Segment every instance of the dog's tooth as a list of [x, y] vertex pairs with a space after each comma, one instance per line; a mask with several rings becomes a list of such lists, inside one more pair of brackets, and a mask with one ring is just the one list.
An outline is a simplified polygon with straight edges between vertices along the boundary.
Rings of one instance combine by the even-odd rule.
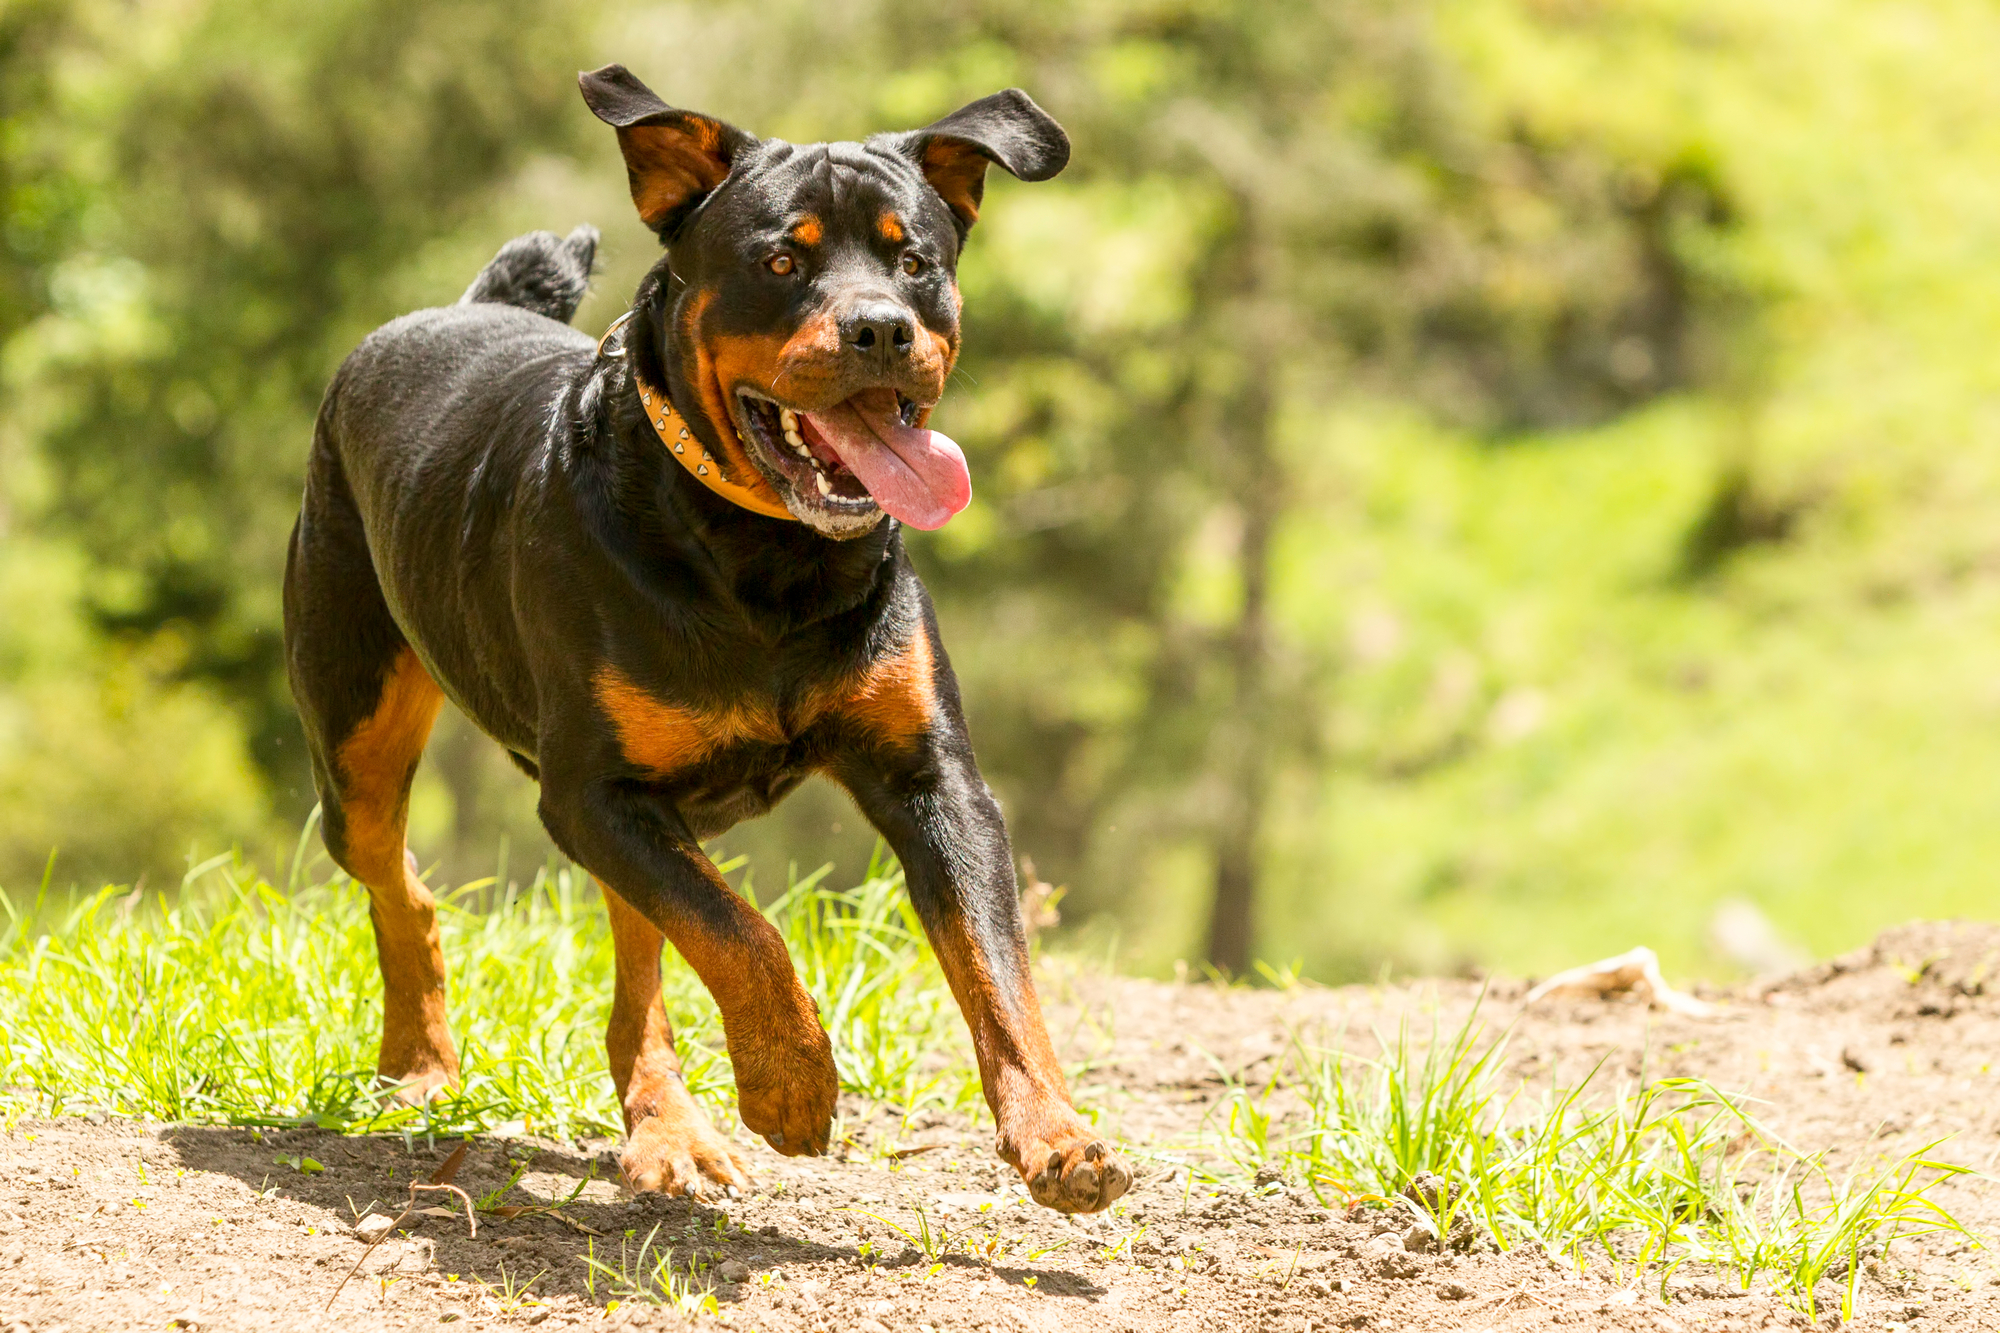
[[825, 473], [816, 471], [815, 475], [818, 492], [824, 497], [830, 497], [832, 492], [831, 485]]
[[802, 445], [802, 437], [799, 431], [793, 427], [788, 427], [784, 432], [784, 437], [788, 443], [795, 447]]
[[797, 414], [791, 410], [781, 408], [780, 413], [781, 424], [788, 433], [795, 430], [797, 426]]

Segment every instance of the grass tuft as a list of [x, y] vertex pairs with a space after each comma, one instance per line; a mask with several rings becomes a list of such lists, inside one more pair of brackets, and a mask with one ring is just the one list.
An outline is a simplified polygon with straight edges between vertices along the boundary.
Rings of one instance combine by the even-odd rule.
[[720, 1313], [713, 1291], [715, 1283], [708, 1266], [698, 1256], [678, 1261], [673, 1247], [656, 1244], [662, 1226], [656, 1224], [633, 1253], [629, 1237], [621, 1240], [616, 1262], [598, 1255], [594, 1240], [586, 1260], [586, 1285], [594, 1299], [600, 1282], [607, 1288], [608, 1308], [615, 1310], [620, 1304], [641, 1303], [668, 1307], [687, 1317]]
[[[1677, 1268], [1690, 1261], [1719, 1264], [1747, 1291], [1761, 1284], [1809, 1315], [1818, 1313], [1824, 1279], [1846, 1277], [1841, 1314], [1852, 1318], [1857, 1276], [1866, 1257], [1884, 1255], [1895, 1241], [1940, 1231], [1971, 1235], [1929, 1192], [1965, 1169], [1933, 1158], [1937, 1144], [1835, 1177], [1820, 1155], [1804, 1155], [1771, 1135], [1747, 1110], [1747, 1100], [1690, 1077], [1607, 1084], [1601, 1063], [1574, 1084], [1552, 1086], [1536, 1096], [1502, 1078], [1505, 1038], [1484, 1042], [1477, 1006], [1457, 1030], [1417, 1041], [1405, 1022], [1371, 1060], [1297, 1038], [1271, 1080], [1258, 1089], [1235, 1081], [1210, 1119], [1214, 1139], [1238, 1172], [1276, 1165], [1304, 1179], [1322, 1200], [1383, 1206], [1410, 1197], [1437, 1238], [1487, 1236], [1502, 1249], [1532, 1242], [1581, 1269], [1600, 1258], [1621, 1281], [1656, 1275], [1663, 1295]], [[1427, 1173], [1442, 1178], [1447, 1188], [1411, 1189]]]
[[[0, 1110], [11, 1116], [93, 1110], [177, 1122], [316, 1126], [346, 1132], [523, 1132], [570, 1138], [621, 1131], [602, 1046], [614, 972], [611, 936], [588, 877], [570, 867], [544, 867], [525, 890], [481, 880], [441, 894], [440, 927], [451, 980], [450, 1011], [465, 1081], [456, 1094], [423, 1108], [402, 1107], [374, 1084], [381, 993], [365, 892], [344, 876], [304, 884], [297, 862], [283, 891], [234, 856], [195, 865], [176, 894], [149, 894], [112, 887], [53, 910], [45, 896], [25, 906], [0, 893]], [[825, 870], [794, 882], [765, 910], [786, 938], [834, 1039], [843, 1087], [874, 1101], [977, 1110], [977, 1078], [954, 1007], [891, 861], [879, 855], [860, 884], [844, 891], [825, 887]], [[697, 977], [668, 950], [663, 983], [689, 1088], [712, 1104], [732, 1101], [733, 1085], [716, 1009]]]

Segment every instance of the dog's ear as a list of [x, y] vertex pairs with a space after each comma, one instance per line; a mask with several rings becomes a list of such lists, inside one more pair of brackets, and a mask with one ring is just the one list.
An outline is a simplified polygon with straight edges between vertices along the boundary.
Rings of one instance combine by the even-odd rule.
[[923, 129], [887, 137], [896, 149], [912, 159], [955, 216], [961, 238], [977, 219], [988, 162], [997, 164], [1024, 182], [1051, 179], [1067, 165], [1070, 152], [1069, 140], [1061, 126], [1020, 89], [1007, 89], [974, 102]]
[[737, 153], [757, 142], [754, 136], [714, 118], [668, 106], [622, 65], [614, 64], [578, 76], [583, 98], [595, 116], [615, 127], [627, 167], [631, 194], [642, 220], [665, 240], [701, 200], [723, 182]]

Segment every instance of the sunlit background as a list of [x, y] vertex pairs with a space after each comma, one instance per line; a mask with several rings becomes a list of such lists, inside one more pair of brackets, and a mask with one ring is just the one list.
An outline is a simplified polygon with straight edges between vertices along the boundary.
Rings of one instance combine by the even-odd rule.
[[[0, 887], [53, 885], [176, 884], [191, 852], [286, 856], [313, 799], [279, 658], [279, 579], [314, 408], [333, 367], [370, 327], [408, 308], [450, 301], [510, 234], [592, 221], [606, 233], [603, 272], [577, 323], [601, 331], [658, 252], [632, 212], [613, 136], [582, 107], [573, 72], [617, 59], [673, 101], [794, 141], [916, 126], [1003, 85], [1024, 86], [1071, 131], [1073, 166], [1048, 185], [994, 178], [962, 269], [969, 335], [938, 422], [972, 457], [975, 504], [944, 531], [909, 540], [935, 598], [983, 764], [1037, 877], [1065, 887], [1063, 938], [1141, 972], [1247, 959], [1210, 943], [1215, 900], [1251, 906], [1251, 956], [1331, 982], [1413, 970], [1545, 970], [1648, 942], [1674, 971], [1722, 977], [1843, 949], [1910, 915], [1991, 915], [2000, 904], [2000, 11], [1982, 0], [1328, 0], [1019, 0], [639, 6], [578, 0], [0, 0]], [[437, 882], [527, 874], [550, 855], [528, 783], [460, 719], [447, 719], [418, 781], [410, 840]], [[833, 860], [837, 882], [863, 872], [874, 837], [837, 792], [809, 787], [772, 818], [720, 840], [762, 886]]]

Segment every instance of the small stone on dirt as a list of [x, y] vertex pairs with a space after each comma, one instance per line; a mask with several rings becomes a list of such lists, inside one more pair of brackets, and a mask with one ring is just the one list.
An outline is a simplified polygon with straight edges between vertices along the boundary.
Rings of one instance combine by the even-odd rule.
[[718, 1275], [722, 1281], [730, 1283], [742, 1283], [750, 1278], [750, 1268], [742, 1262], [734, 1259], [724, 1261], [717, 1269]]
[[1420, 1270], [1416, 1261], [1405, 1249], [1402, 1237], [1393, 1231], [1374, 1236], [1361, 1249], [1362, 1259], [1380, 1276], [1387, 1278], [1406, 1278], [1415, 1276]]
[[387, 1233], [393, 1226], [394, 1218], [384, 1214], [372, 1214], [361, 1219], [354, 1227], [356, 1237], [366, 1243], [373, 1243]]
[[1444, 1177], [1430, 1171], [1421, 1171], [1416, 1174], [1401, 1192], [1403, 1197], [1434, 1212], [1456, 1199], [1461, 1190], [1451, 1185]]

